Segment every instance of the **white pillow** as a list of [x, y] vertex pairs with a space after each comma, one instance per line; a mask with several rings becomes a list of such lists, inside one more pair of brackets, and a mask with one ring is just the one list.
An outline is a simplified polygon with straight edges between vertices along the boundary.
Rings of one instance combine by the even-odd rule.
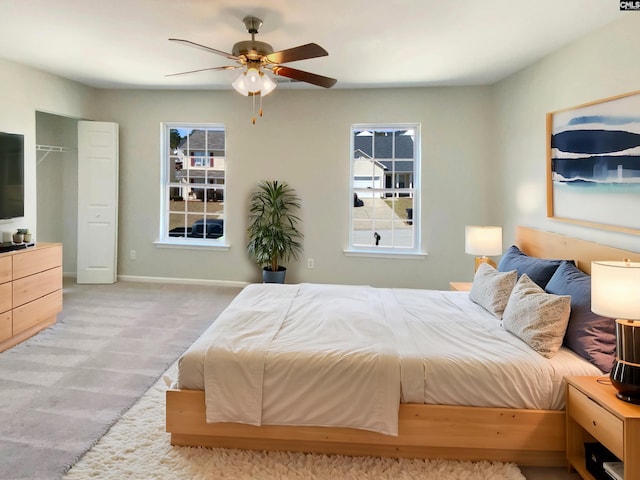
[[570, 312], [570, 296], [548, 294], [524, 273], [514, 287], [504, 312], [502, 320], [504, 328], [520, 338], [540, 354], [547, 358], [553, 357], [561, 347], [568, 323]]
[[470, 293], [470, 299], [481, 306], [500, 319], [502, 316], [512, 290], [516, 284], [517, 278], [517, 271], [515, 270], [508, 272], [499, 272], [487, 263], [481, 263], [475, 275]]

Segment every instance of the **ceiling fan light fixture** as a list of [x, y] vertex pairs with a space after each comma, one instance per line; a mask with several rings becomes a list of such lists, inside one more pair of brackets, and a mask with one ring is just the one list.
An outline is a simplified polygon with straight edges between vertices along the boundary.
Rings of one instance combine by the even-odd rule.
[[245, 96], [248, 96], [250, 92], [249, 91], [248, 83], [246, 80], [246, 72], [242, 72], [232, 83], [232, 87], [239, 93]]
[[263, 96], [267, 95], [275, 89], [277, 85], [269, 76], [254, 68], [249, 68], [247, 71], [242, 73], [232, 82], [232, 86], [236, 91], [244, 96], [259, 94]]
[[246, 29], [251, 36], [251, 40], [240, 41], [235, 43], [230, 53], [187, 40], [178, 38], [170, 38], [169, 40], [200, 49], [225, 57], [236, 62], [236, 66], [213, 67], [172, 74], [168, 76], [200, 72], [208, 70], [223, 70], [240, 68], [244, 70], [231, 84], [234, 89], [242, 95], [252, 97], [254, 115], [252, 120], [255, 125], [256, 103], [259, 103], [258, 115], [262, 117], [262, 98], [272, 92], [277, 86], [275, 80], [265, 73], [268, 69], [272, 74], [326, 88], [330, 88], [336, 84], [336, 79], [284, 66], [282, 64], [296, 61], [328, 56], [328, 51], [313, 42], [275, 52], [270, 44], [254, 39], [263, 23], [261, 19], [251, 16], [246, 16], [243, 21]]
[[261, 84], [261, 80], [260, 73], [257, 68], [248, 68], [246, 72], [246, 81], [250, 92], [255, 93], [259, 91]]
[[261, 96], [265, 96], [272, 92], [276, 87], [277, 86], [276, 82], [267, 75], [265, 73], [261, 72], [261, 76], [262, 84], [260, 91]]

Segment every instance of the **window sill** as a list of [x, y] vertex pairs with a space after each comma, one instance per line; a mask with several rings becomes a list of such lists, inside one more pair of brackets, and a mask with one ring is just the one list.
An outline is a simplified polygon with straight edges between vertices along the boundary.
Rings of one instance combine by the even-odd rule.
[[348, 250], [348, 249], [343, 251], [345, 256], [379, 258], [387, 258], [410, 259], [426, 259], [428, 253], [424, 252], [417, 252], [413, 251], [409, 252], [396, 251], [372, 249], [373, 250]]
[[191, 249], [195, 250], [204, 249], [226, 251], [230, 250], [230, 245], [219, 241], [203, 240], [184, 240], [173, 239], [169, 240], [158, 240], [153, 242], [156, 248], [164, 248]]

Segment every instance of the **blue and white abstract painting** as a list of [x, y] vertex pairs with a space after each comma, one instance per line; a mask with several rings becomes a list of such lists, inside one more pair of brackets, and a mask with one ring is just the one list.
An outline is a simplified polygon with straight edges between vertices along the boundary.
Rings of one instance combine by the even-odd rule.
[[613, 227], [621, 227], [640, 231], [640, 93], [552, 114], [551, 149], [550, 155], [553, 192], [553, 216]]

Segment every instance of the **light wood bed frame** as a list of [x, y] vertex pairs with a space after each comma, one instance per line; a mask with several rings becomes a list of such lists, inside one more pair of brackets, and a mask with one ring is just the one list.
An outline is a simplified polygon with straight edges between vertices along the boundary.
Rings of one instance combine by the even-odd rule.
[[[320, 427], [268, 426], [258, 427], [244, 424], [230, 423], [206, 424], [204, 391], [171, 389], [166, 392], [166, 431], [171, 433], [171, 444], [175, 445], [312, 452], [332, 454], [501, 461], [533, 466], [565, 466], [565, 411], [467, 407], [439, 405], [401, 404], [399, 410], [399, 435], [394, 437], [357, 429]], [[526, 253], [534, 257], [574, 259], [582, 270], [590, 272], [591, 260], [619, 260], [623, 258], [640, 261], [640, 254], [525, 227], [516, 227], [516, 244]]]

